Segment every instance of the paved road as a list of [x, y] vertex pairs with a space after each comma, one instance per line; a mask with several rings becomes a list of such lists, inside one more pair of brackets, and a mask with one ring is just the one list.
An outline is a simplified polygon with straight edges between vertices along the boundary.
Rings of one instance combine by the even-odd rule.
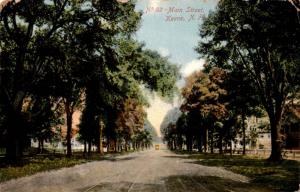
[[193, 160], [188, 159], [183, 155], [176, 155], [167, 150], [151, 150], [118, 157], [113, 159], [89, 163], [55, 171], [41, 173], [31, 176], [9, 181], [0, 185], [0, 192], [15, 192], [19, 191], [26, 192], [96, 192], [100, 191], [107, 192], [154, 192], [158, 191], [167, 192], [189, 192], [222, 191], [256, 191], [269, 191], [265, 189], [260, 189], [251, 185], [248, 178], [225, 170], [221, 168], [203, 166], [198, 164]]

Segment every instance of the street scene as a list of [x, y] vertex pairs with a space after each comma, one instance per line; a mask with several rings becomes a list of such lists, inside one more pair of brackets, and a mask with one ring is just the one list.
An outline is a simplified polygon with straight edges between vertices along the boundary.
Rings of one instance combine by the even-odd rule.
[[300, 190], [300, 7], [300, 0], [248, 0], [242, 1], [220, 0], [0, 0], [0, 192], [28, 192], [51, 191], [72, 192], [113, 191], [178, 192], [215, 191], [219, 192], [262, 191], [296, 192]]

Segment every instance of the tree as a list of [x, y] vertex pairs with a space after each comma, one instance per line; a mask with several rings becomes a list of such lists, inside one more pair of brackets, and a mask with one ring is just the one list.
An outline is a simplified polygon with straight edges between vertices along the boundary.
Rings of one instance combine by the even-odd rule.
[[[64, 99], [68, 130], [67, 139], [67, 146], [68, 155], [71, 155], [70, 139], [72, 124], [72, 115], [82, 97], [83, 91], [88, 98], [98, 98], [86, 103], [91, 103], [95, 101], [96, 110], [88, 114], [96, 126], [94, 131], [99, 131], [99, 121], [108, 117], [103, 111], [108, 108], [109, 114], [115, 114], [113, 120], [108, 124], [113, 125], [116, 119], [118, 107], [113, 104], [132, 96], [137, 99], [140, 89], [139, 84], [147, 85], [149, 89], [157, 91], [163, 96], [171, 96], [175, 89], [174, 85], [177, 79], [178, 71], [177, 67], [155, 52], [143, 49], [142, 45], [133, 40], [131, 36], [137, 30], [141, 15], [140, 11], [136, 13], [134, 3], [121, 4], [116, 1], [93, 1], [89, 0], [79, 1], [58, 0], [44, 1], [23, 0], [18, 3], [14, 1], [10, 2], [1, 10], [0, 23], [1, 97], [1, 110], [5, 117], [2, 124], [7, 133], [7, 158], [12, 160], [22, 156], [22, 140], [26, 135], [27, 120], [23, 113], [22, 108], [25, 100], [37, 94], [35, 91], [39, 88], [44, 91], [44, 95]], [[106, 126], [107, 130], [114, 126]], [[99, 141], [100, 134], [98, 138], [92, 138]], [[92, 96], [93, 90], [96, 95]], [[124, 73], [127, 69], [128, 73]]]
[[[203, 134], [204, 145], [206, 145], [207, 139], [207, 130], [209, 130], [210, 140], [210, 144], [211, 152], [213, 152], [214, 139], [214, 135], [215, 129], [221, 133], [221, 121], [227, 117], [228, 111], [226, 108], [226, 103], [224, 102], [224, 98], [227, 93], [223, 86], [226, 75], [225, 71], [218, 68], [215, 68], [210, 71], [209, 76], [201, 71], [196, 72], [187, 78], [187, 86], [183, 88], [182, 93], [185, 99], [181, 107], [182, 110], [190, 113], [190, 119], [199, 119], [202, 123], [203, 131], [199, 132]], [[222, 143], [222, 134], [220, 134], [219, 136], [220, 142], [218, 143]], [[194, 126], [195, 122], [193, 124]], [[222, 152], [222, 150], [219, 151]]]
[[168, 148], [172, 150], [176, 150], [177, 149], [176, 140], [177, 134], [176, 125], [172, 123], [169, 123], [165, 130], [164, 135], [164, 139], [167, 143]]
[[9, 160], [14, 160], [22, 156], [22, 139], [25, 133], [26, 121], [22, 115], [22, 107], [24, 100], [30, 96], [33, 88], [42, 78], [43, 80], [49, 65], [53, 63], [56, 59], [61, 60], [59, 52], [55, 50], [53, 44], [50, 43], [54, 34], [59, 31], [64, 24], [70, 22], [70, 18], [66, 19], [67, 15], [70, 16], [65, 10], [68, 1], [53, 1], [49, 2], [39, 1], [24, 0], [18, 3], [11, 2], [1, 11], [0, 22], [1, 56], [4, 57], [1, 63], [6, 69], [10, 71], [11, 75], [4, 80], [10, 83], [1, 86], [4, 99], [0, 101], [4, 103], [7, 119], [6, 121], [8, 142], [7, 140], [6, 155]]
[[122, 108], [118, 115], [118, 118], [116, 122], [118, 129], [117, 129], [120, 136], [124, 138], [125, 142], [125, 150], [128, 151], [129, 142], [134, 134], [138, 133], [144, 129], [144, 123], [146, 114], [144, 110], [142, 105], [136, 100], [129, 98], [123, 103], [123, 104]]
[[[135, 31], [140, 17], [134, 10], [134, 6], [129, 6], [123, 10], [127, 13], [122, 18], [126, 16], [126, 20], [119, 19], [115, 21], [126, 26], [127, 26], [125, 31], [121, 29], [116, 32], [115, 36], [109, 39], [110, 44], [106, 45], [101, 58], [91, 63], [92, 70], [87, 75], [89, 78], [86, 83], [86, 103], [85, 107], [88, 108], [88, 103], [97, 108], [91, 116], [89, 122], [94, 125], [100, 124], [98, 123], [92, 123], [90, 120], [100, 118], [93, 118], [102, 114], [104, 109], [109, 109], [112, 119], [105, 121], [109, 125], [105, 125], [106, 129], [107, 137], [112, 137], [116, 139], [117, 128], [114, 122], [115, 122], [124, 102], [129, 98], [135, 99], [145, 104], [145, 98], [142, 96], [140, 84], [142, 84], [153, 91], [158, 91], [161, 96], [171, 96], [175, 89], [175, 84], [178, 74], [178, 68], [172, 64], [165, 58], [161, 57], [158, 53], [148, 50], [144, 50], [143, 45], [135, 41], [131, 38], [131, 34]], [[127, 20], [131, 20], [134, 22], [123, 22]], [[92, 111], [93, 106], [89, 107]], [[96, 54], [98, 49], [95, 49]], [[88, 111], [85, 109], [84, 113]]]
[[[232, 154], [232, 142], [235, 141], [236, 138], [240, 130], [240, 126], [241, 122], [240, 123], [237, 113], [236, 115], [234, 110], [230, 110], [229, 113], [228, 117], [223, 121], [223, 132], [224, 138], [226, 145], [225, 145], [227, 149], [228, 143], [230, 147], [230, 154]], [[245, 141], [245, 139], [242, 140]], [[243, 135], [244, 137], [244, 134]]]
[[[191, 152], [193, 145], [193, 135], [195, 131], [196, 133], [194, 134], [199, 135], [199, 140], [202, 135], [204, 142], [205, 150], [206, 152], [206, 149], [207, 135], [206, 135], [208, 128], [204, 122], [204, 118], [202, 118], [201, 113], [198, 108], [193, 105], [195, 105], [199, 104], [198, 101], [200, 95], [198, 93], [202, 91], [203, 92], [208, 91], [204, 85], [209, 82], [207, 75], [201, 71], [197, 71], [185, 79], [185, 85], [182, 90], [182, 94], [185, 99], [184, 103], [181, 106], [181, 110], [187, 112], [186, 117], [187, 126], [185, 134], [186, 134], [186, 138], [187, 150]], [[197, 126], [199, 130], [198, 132], [197, 130]], [[201, 121], [201, 125], [199, 124]]]
[[187, 118], [186, 114], [181, 114], [179, 118], [178, 118], [176, 122], [177, 136], [177, 142], [179, 150], [182, 150], [183, 146], [183, 137], [186, 133], [188, 126]]
[[296, 66], [299, 61], [299, 41], [297, 37], [300, 29], [296, 14], [293, 9], [292, 5], [287, 2], [281, 1], [276, 2], [254, 1], [240, 2], [220, 1], [217, 10], [209, 15], [207, 19], [203, 23], [200, 34], [203, 39], [199, 44], [197, 51], [202, 55], [206, 57], [210, 66], [217, 66], [232, 71], [237, 68], [243, 69], [246, 73], [247, 79], [251, 79], [259, 97], [260, 102], [268, 114], [270, 120], [271, 128], [272, 151], [269, 159], [275, 161], [281, 160], [281, 152], [282, 138], [281, 125], [283, 109], [286, 104], [288, 96], [292, 96], [299, 91], [299, 67]]
[[[83, 71], [77, 70], [83, 74], [91, 74], [89, 70], [92, 63], [101, 64], [104, 59], [115, 62], [111, 56], [113, 37], [121, 33], [125, 34], [135, 30], [137, 26], [135, 24], [141, 14], [135, 11], [132, 17], [127, 17], [134, 9], [134, 3], [121, 4], [116, 1], [72, 1], [64, 0], [42, 1], [23, 0], [18, 3], [14, 1], [8, 3], [1, 12], [0, 34], [1, 40], [0, 46], [2, 60], [1, 65], [5, 65], [12, 75], [8, 77], [5, 81], [10, 82], [5, 86], [1, 87], [4, 99], [2, 101], [6, 106], [6, 116], [12, 118], [7, 118], [7, 130], [8, 135], [11, 139], [7, 142], [7, 156], [10, 160], [21, 156], [22, 150], [20, 150], [22, 136], [21, 132], [23, 122], [21, 112], [22, 104], [25, 98], [31, 94], [32, 89], [38, 81], [44, 80], [49, 71], [47, 71], [49, 64], [55, 69], [65, 65], [64, 69], [71, 69], [75, 65], [80, 63]], [[70, 127], [70, 121], [73, 108], [72, 104], [75, 98], [70, 99], [75, 90], [82, 86], [81, 80], [87, 80], [73, 73], [68, 80], [68, 86], [71, 86], [71, 92], [69, 96], [64, 95], [68, 120], [68, 127]], [[57, 87], [44, 87], [44, 90], [57, 90]], [[53, 75], [59, 79], [64, 79], [54, 72]], [[55, 92], [50, 94], [58, 96]], [[18, 120], [14, 122], [16, 116]], [[111, 67], [115, 67], [112, 63]]]
[[138, 132], [137, 132], [135, 136], [133, 138], [133, 142], [135, 143], [135, 147], [136, 149], [140, 149], [144, 150], [145, 148], [149, 148], [151, 145], [152, 141], [152, 137], [149, 131], [147, 130], [143, 130]]
[[178, 120], [178, 119], [182, 114], [179, 108], [177, 107], [173, 107], [175, 108], [170, 109], [165, 116], [160, 126], [160, 130], [163, 135], [165, 135], [166, 130], [169, 124], [171, 123], [176, 124], [176, 123]]
[[231, 111], [231, 117], [235, 119], [234, 115], [235, 116], [240, 116], [241, 120], [242, 129], [243, 145], [243, 154], [247, 153], [246, 152], [246, 126], [245, 122], [247, 116], [258, 115], [260, 108], [259, 100], [257, 96], [257, 90], [254, 88], [252, 80], [247, 77], [247, 71], [240, 68], [236, 68], [232, 71], [228, 72], [228, 74], [224, 86], [228, 94], [227, 93], [226, 99], [228, 103], [228, 110]]
[[60, 101], [55, 98], [48, 97], [46, 98], [39, 96], [37, 97], [32, 97], [26, 101], [23, 107], [30, 108], [25, 110], [26, 111], [25, 116], [27, 116], [28, 126], [30, 129], [27, 134], [32, 138], [38, 140], [38, 153], [42, 153], [44, 149], [44, 141], [50, 141], [60, 136], [59, 126], [63, 124], [62, 117], [61, 119], [62, 113]]
[[[27, 98], [30, 94], [30, 90], [39, 78], [37, 73], [41, 68], [44, 61], [33, 62], [28, 54], [37, 55], [31, 43], [33, 33], [34, 22], [42, 22], [42, 19], [38, 19], [34, 15], [30, 15], [42, 4], [39, 2], [34, 5], [36, 6], [29, 7], [24, 3], [16, 4], [12, 1], [1, 13], [1, 22], [0, 26], [1, 30], [1, 54], [2, 60], [1, 64], [10, 75], [11, 76], [2, 76], [4, 82], [7, 82], [7, 85], [1, 84], [1, 91], [3, 99], [1, 100], [5, 109], [7, 136], [9, 139], [7, 141], [6, 155], [9, 159], [14, 160], [22, 155], [22, 141], [26, 134], [25, 127], [28, 126], [22, 112], [22, 107], [25, 98]], [[35, 69], [36, 71], [33, 70], [32, 62], [37, 65]], [[11, 23], [15, 23], [12, 26]]]
[[288, 0], [295, 8], [297, 13], [299, 24], [300, 22], [300, 1], [298, 0]]
[[[105, 3], [97, 1], [98, 2], [93, 2], [93, 7], [88, 11], [97, 10], [97, 14], [88, 15], [92, 18], [77, 36], [79, 42], [81, 42], [84, 46], [82, 47], [78, 45], [78, 52], [81, 56], [82, 65], [81, 69], [85, 72], [83, 76], [85, 89], [85, 108], [82, 115], [81, 131], [80, 131], [82, 139], [89, 144], [89, 149], [92, 143], [98, 145], [97, 149], [100, 150], [101, 139], [100, 136], [102, 132], [100, 126], [101, 122], [109, 122], [104, 120], [106, 115], [104, 111], [110, 107], [110, 112], [118, 106], [114, 103], [119, 103], [124, 96], [128, 88], [123, 85], [122, 73], [121, 72], [123, 56], [118, 51], [119, 41], [126, 39], [126, 40], [130, 40], [132, 34], [137, 28], [140, 18], [140, 13], [135, 11], [133, 3], [120, 4], [115, 1]], [[115, 126], [105, 126], [108, 131], [110, 128], [112, 133]], [[109, 121], [115, 121], [115, 119]]]

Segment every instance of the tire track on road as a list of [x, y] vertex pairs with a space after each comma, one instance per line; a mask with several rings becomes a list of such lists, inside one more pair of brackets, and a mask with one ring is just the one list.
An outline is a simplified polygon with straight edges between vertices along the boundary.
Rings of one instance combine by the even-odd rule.
[[[139, 170], [137, 175], [135, 178], [135, 179], [132, 183], [127, 191], [128, 192], [130, 192], [133, 188], [135, 184], [136, 186], [136, 184], [138, 180], [142, 174], [143, 173], [147, 170], [145, 169], [149, 169], [150, 168], [149, 164], [148, 166], [144, 166], [144, 161], [145, 160], [150, 159], [152, 159], [153, 155], [152, 153], [149, 158], [148, 156], [147, 159], [142, 158], [145, 159], [142, 161], [141, 160], [142, 166], [144, 168], [140, 169], [136, 169]], [[152, 161], [147, 161], [150, 162]]]

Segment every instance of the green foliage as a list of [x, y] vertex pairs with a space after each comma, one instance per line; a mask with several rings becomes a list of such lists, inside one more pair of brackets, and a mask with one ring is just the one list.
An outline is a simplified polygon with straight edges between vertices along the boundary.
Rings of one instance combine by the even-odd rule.
[[[231, 74], [238, 74], [242, 85], [248, 85], [238, 91], [238, 86], [233, 86], [247, 102], [251, 105], [251, 100], [255, 97], [259, 98], [259, 102], [267, 112], [270, 120], [272, 136], [272, 153], [270, 158], [276, 161], [281, 159], [280, 153], [282, 136], [280, 127], [283, 110], [288, 98], [293, 98], [299, 91], [299, 48], [300, 42], [298, 36], [300, 28], [296, 14], [291, 4], [287, 1], [234, 1], [225, 0], [219, 2], [217, 9], [208, 16], [201, 27], [200, 34], [202, 38], [196, 50], [208, 60], [207, 70], [216, 66], [226, 70]], [[247, 87], [255, 91], [247, 96]], [[237, 99], [238, 103], [243, 100]]]
[[[138, 28], [142, 13], [135, 11], [135, 3], [131, 2], [123, 4], [116, 1], [93, 1], [89, 0], [79, 1], [58, 0], [42, 1], [23, 0], [19, 3], [11, 2], [1, 11], [0, 20], [0, 31], [1, 99], [1, 111], [7, 112], [2, 117], [8, 117], [5, 125], [1, 122], [1, 134], [5, 128], [9, 138], [7, 152], [11, 158], [21, 155], [22, 150], [15, 150], [22, 146], [13, 146], [28, 133], [24, 127], [32, 126], [31, 136], [39, 134], [35, 127], [43, 127], [41, 131], [51, 137], [51, 130], [44, 127], [50, 127], [59, 115], [52, 107], [48, 98], [58, 99], [63, 98], [64, 105], [67, 116], [67, 125], [68, 155], [70, 150], [70, 138], [72, 126], [72, 115], [86, 99], [81, 128], [82, 139], [99, 140], [98, 136], [94, 138], [88, 135], [99, 135], [99, 121], [103, 120], [106, 125], [106, 130], [112, 129], [108, 132], [114, 133], [118, 113], [127, 99], [132, 98], [141, 103], [146, 103], [141, 93], [141, 84], [145, 85], [153, 91], [157, 91], [160, 95], [170, 97], [174, 94], [175, 84], [178, 77], [178, 68], [154, 51], [144, 50], [142, 45], [133, 40], [132, 36]], [[40, 110], [48, 114], [36, 118], [35, 123], [22, 114], [33, 114], [37, 109], [23, 108], [24, 102], [36, 98], [44, 98]], [[18, 117], [16, 122], [14, 122], [15, 117]]]
[[[63, 124], [62, 113], [61, 105], [59, 100], [57, 100], [49, 98], [31, 98], [31, 100], [26, 104], [29, 109], [27, 109], [25, 114], [24, 115], [28, 116], [28, 127], [31, 129], [27, 132], [29, 132], [30, 138], [36, 139], [40, 141], [50, 141], [55, 138], [59, 138], [60, 134], [59, 127]], [[53, 109], [55, 108], [56, 110]]]
[[141, 97], [141, 95], [135, 95], [140, 92], [138, 84], [143, 84], [144, 86], [152, 91], [156, 91], [160, 96], [165, 97], [170, 100], [172, 99], [177, 89], [175, 84], [179, 77], [179, 70], [177, 66], [169, 62], [167, 58], [160, 56], [158, 52], [146, 49], [144, 49], [144, 45], [137, 42], [133, 40], [123, 39], [118, 40], [118, 54], [120, 62], [118, 75], [112, 75], [119, 80], [118, 81], [125, 85], [122, 90], [127, 90], [128, 93], [132, 93], [127, 97]]
[[174, 107], [174, 108], [168, 111], [163, 120], [160, 126], [160, 129], [161, 133], [165, 136], [166, 134], [165, 133], [167, 132], [167, 128], [170, 123], [175, 124], [176, 124], [176, 123], [178, 119], [181, 115], [181, 112], [179, 108], [178, 107]]
[[139, 146], [138, 148], [140, 148], [140, 146], [141, 146], [143, 150], [143, 148], [148, 146], [148, 147], [152, 144], [152, 140], [153, 138], [151, 134], [148, 130], [144, 130], [137, 132], [133, 137], [133, 142]]
[[177, 66], [168, 62], [167, 58], [162, 57], [156, 52], [149, 50], [145, 50], [142, 60], [143, 61], [139, 64], [143, 66], [143, 70], [140, 70], [140, 74], [139, 79], [141, 79], [147, 87], [158, 92], [161, 96], [165, 96], [170, 98], [170, 99], [174, 96], [174, 92], [176, 92], [176, 88], [175, 84], [178, 79], [179, 75], [179, 71]]

